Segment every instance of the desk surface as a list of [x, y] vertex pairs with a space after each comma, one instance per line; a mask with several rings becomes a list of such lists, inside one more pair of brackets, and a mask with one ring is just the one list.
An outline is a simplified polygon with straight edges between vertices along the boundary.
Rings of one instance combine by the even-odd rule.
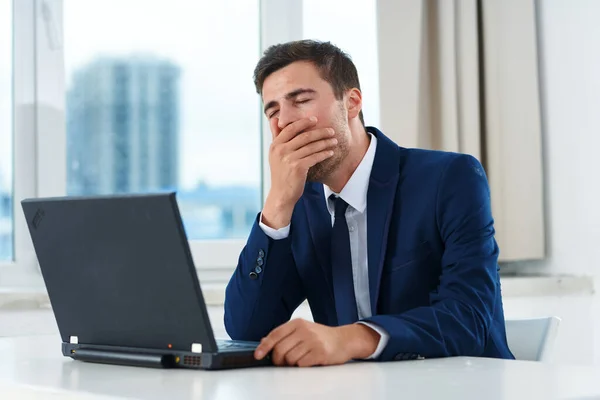
[[101, 398], [182, 399], [300, 399], [339, 398], [382, 399], [386, 398], [503, 399], [600, 398], [600, 367], [567, 366], [518, 361], [511, 361], [477, 358], [455, 358], [383, 363], [353, 363], [342, 366], [303, 369], [297, 368], [263, 368], [220, 371], [164, 370], [94, 364], [73, 361], [61, 355], [59, 336], [31, 336], [0, 339], [0, 398], [21, 398], [41, 399], [70, 398], [97, 399]]

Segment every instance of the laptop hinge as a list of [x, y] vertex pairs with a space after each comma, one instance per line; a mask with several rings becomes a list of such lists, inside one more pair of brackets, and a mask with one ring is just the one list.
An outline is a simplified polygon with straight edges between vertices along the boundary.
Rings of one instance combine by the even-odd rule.
[[129, 352], [110, 351], [93, 349], [80, 349], [72, 349], [70, 356], [74, 359], [88, 362], [134, 366], [161, 368], [173, 368], [176, 364], [174, 355], [166, 354], [149, 354]]

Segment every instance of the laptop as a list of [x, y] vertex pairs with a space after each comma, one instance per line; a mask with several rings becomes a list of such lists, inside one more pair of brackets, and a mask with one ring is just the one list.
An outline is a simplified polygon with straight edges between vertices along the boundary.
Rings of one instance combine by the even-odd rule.
[[25, 199], [22, 206], [62, 340], [62, 354], [81, 361], [137, 366], [168, 368], [223, 369], [272, 364], [269, 357], [259, 361], [252, 355], [258, 343], [215, 339], [174, 192], [170, 193]]

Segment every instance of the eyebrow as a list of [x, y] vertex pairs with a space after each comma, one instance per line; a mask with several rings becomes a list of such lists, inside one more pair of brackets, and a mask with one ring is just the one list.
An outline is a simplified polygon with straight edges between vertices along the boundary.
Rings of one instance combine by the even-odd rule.
[[[286, 100], [290, 100], [302, 94], [313, 94], [317, 92], [313, 89], [305, 88], [300, 88], [286, 94], [285, 97]], [[269, 102], [264, 106], [264, 113], [266, 114], [267, 110], [277, 105], [279, 103], [275, 100], [273, 100]]]

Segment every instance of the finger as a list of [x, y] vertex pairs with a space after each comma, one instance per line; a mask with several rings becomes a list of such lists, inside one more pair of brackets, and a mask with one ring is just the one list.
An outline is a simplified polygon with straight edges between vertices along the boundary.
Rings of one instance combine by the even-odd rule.
[[300, 133], [306, 130], [315, 126], [318, 118], [314, 117], [300, 119], [288, 125], [280, 131], [276, 138], [277, 142], [283, 143], [287, 143]]
[[300, 160], [303, 168], [307, 170], [318, 163], [323, 161], [333, 156], [334, 152], [331, 150], [325, 150], [308, 156]]
[[286, 358], [288, 353], [297, 346], [302, 343], [301, 335], [298, 334], [298, 331], [293, 332], [295, 333], [289, 335], [285, 338], [276, 344], [272, 352], [272, 356], [271, 357], [275, 365], [282, 365], [286, 364]]
[[309, 351], [296, 362], [299, 368], [300, 367], [309, 367], [322, 364], [317, 352], [315, 351]]
[[321, 128], [302, 132], [295, 137], [288, 143], [286, 145], [290, 151], [294, 151], [299, 149], [311, 143], [324, 139], [329, 139], [334, 137], [335, 133], [334, 128]]
[[296, 325], [293, 320], [280, 326], [272, 331], [266, 337], [261, 340], [261, 342], [255, 351], [255, 358], [259, 360], [261, 359], [273, 349], [276, 344], [284, 338], [291, 334], [295, 329]]
[[285, 356], [285, 363], [290, 366], [297, 365], [298, 360], [305, 356], [310, 350], [311, 352], [311, 348], [305, 341], [301, 341], [294, 347], [287, 352]]
[[302, 147], [290, 155], [290, 159], [302, 159], [307, 157], [313, 154], [326, 150], [332, 150], [338, 143], [337, 139], [333, 138], [334, 139], [325, 139], [316, 141]]

